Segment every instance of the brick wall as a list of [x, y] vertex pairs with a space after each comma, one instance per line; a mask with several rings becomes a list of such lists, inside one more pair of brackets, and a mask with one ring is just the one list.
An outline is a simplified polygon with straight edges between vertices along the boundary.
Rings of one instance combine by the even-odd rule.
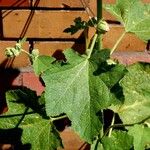
[[[73, 22], [74, 18], [81, 16], [84, 20], [88, 20], [88, 16], [81, 3], [80, 0], [26, 0], [0, 0], [0, 62], [0, 76], [1, 74], [0, 83], [0, 109], [2, 113], [5, 104], [3, 100], [5, 96], [5, 91], [11, 88], [15, 88], [19, 86], [26, 86], [32, 89], [37, 91], [38, 95], [42, 92], [44, 88], [39, 81], [39, 80], [34, 74], [30, 66], [30, 62], [27, 57], [28, 56], [22, 54], [21, 56], [13, 59], [7, 59], [4, 55], [4, 51], [6, 47], [13, 46], [18, 39], [23, 37], [27, 37], [27, 41], [24, 45], [24, 48], [29, 51], [33, 48], [38, 48], [41, 54], [52, 55], [60, 54], [59, 52], [67, 48], [72, 47], [77, 50], [84, 50], [84, 45], [83, 34], [80, 32], [72, 36], [68, 34], [63, 32], [65, 28], [70, 26]], [[143, 42], [139, 40], [136, 36], [130, 34], [126, 34], [126, 35], [113, 55], [113, 57], [119, 59], [120, 62], [128, 64], [138, 61], [146, 61], [150, 62], [150, 56], [145, 52], [149, 46]], [[103, 10], [103, 15], [105, 19], [110, 23], [110, 31], [103, 36], [104, 47], [111, 48], [114, 44], [116, 40], [121, 34], [123, 32], [123, 28], [115, 19], [115, 18], [108, 13]], [[96, 14], [95, 0], [85, 0], [90, 6], [94, 13]], [[77, 150], [77, 145], [79, 145], [83, 142], [76, 140], [76, 135], [71, 137], [77, 142], [74, 142]], [[114, 3], [116, 0], [104, 0], [105, 3]], [[148, 3], [150, 2], [149, 0], [143, 0], [143, 2]], [[68, 135], [68, 130], [66, 135], [62, 133], [62, 137]], [[65, 138], [67, 145], [70, 142]], [[90, 35], [93, 33], [91, 31]]]

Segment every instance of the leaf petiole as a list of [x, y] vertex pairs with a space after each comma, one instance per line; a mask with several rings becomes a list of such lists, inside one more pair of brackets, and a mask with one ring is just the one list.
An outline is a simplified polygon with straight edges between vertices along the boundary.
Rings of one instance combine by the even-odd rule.
[[[113, 113], [112, 122], [111, 121], [111, 126], [113, 126], [115, 121], [115, 113]], [[110, 128], [108, 135], [108, 137], [110, 137], [112, 132], [113, 128]]]
[[114, 52], [120, 43], [124, 36], [125, 36], [126, 32], [123, 32], [115, 44], [111, 50], [110, 55]]
[[90, 48], [88, 50], [88, 60], [90, 58], [95, 45], [97, 38], [98, 34], [95, 34], [92, 41]]
[[53, 118], [55, 117], [50, 117], [51, 122], [59, 120], [66, 118], [67, 118], [67, 115], [65, 115], [57, 117]]
[[29, 56], [30, 58], [31, 56], [31, 54], [25, 50], [23, 49], [21, 49], [21, 52], [23, 52]]

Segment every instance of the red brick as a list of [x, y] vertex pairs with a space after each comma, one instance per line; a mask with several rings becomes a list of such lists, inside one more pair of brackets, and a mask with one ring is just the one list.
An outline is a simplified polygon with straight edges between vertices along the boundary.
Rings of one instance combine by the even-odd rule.
[[38, 96], [39, 95], [43, 92], [44, 88], [38, 77], [33, 73], [31, 72], [24, 72], [23, 74], [22, 72], [23, 82], [23, 86], [27, 87], [37, 92]]
[[[146, 47], [146, 43], [145, 43], [138, 38], [134, 35], [130, 33], [126, 33], [126, 34], [118, 46], [119, 47], [115, 50], [118, 51], [145, 51]], [[112, 26], [114, 25], [110, 26], [110, 31], [108, 31], [105, 35], [104, 33], [103, 40], [103, 47], [106, 48], [112, 48], [116, 42], [117, 40], [121, 35], [124, 31], [124, 28], [120, 26]]]
[[[88, 19], [88, 18], [87, 14], [83, 11], [38, 11], [32, 12], [28, 10], [13, 10], [12, 12], [7, 15], [3, 14], [5, 16], [3, 19], [3, 33], [4, 37], [17, 37], [15, 38], [26, 36], [24, 37], [37, 38], [77, 38], [80, 36], [81, 32], [79, 32], [76, 34], [72, 36], [69, 35], [71, 34], [65, 33], [63, 32], [65, 28], [70, 27], [71, 24], [73, 24], [73, 20], [77, 17], [81, 16], [84, 20]], [[14, 32], [14, 27], [18, 27], [15, 30]]]
[[137, 62], [145, 62], [150, 63], [150, 55], [146, 52], [116, 52], [112, 54], [112, 58], [117, 60], [121, 63], [127, 65], [133, 64]]
[[18, 7], [29, 6], [29, 0], [0, 0], [0, 7], [4, 7], [2, 6], [8, 7], [12, 7], [10, 8], [14, 7]]
[[[60, 0], [50, 1], [44, 0], [40, 0], [38, 4], [38, 7], [43, 7], [58, 8], [74, 8], [78, 7], [79, 8], [83, 8], [83, 7], [80, 0], [71, 0], [73, 1], [69, 0]], [[33, 5], [35, 5], [37, 0], [33, 0]], [[88, 0], [84, 0], [87, 2], [88, 2]]]
[[85, 49], [85, 48], [84, 44], [80, 44], [73, 42], [62, 42], [56, 41], [58, 42], [35, 42], [34, 44], [34, 48], [40, 49], [39, 50], [41, 55], [52, 55], [57, 51], [62, 51], [68, 48], [73, 48], [73, 49], [82, 53]]
[[[85, 143], [83, 140], [80, 139], [80, 138], [74, 131], [69, 128], [67, 128], [62, 132], [61, 131], [60, 135], [62, 139], [64, 145], [64, 149], [67, 150], [79, 150], [81, 147], [81, 150], [85, 150], [84, 148], [86, 147], [82, 145]], [[58, 148], [58, 150], [63, 150], [60, 148]]]

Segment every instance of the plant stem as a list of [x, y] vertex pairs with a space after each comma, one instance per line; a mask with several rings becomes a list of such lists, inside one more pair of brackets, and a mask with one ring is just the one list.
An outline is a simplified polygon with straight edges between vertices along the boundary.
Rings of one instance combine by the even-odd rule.
[[[99, 23], [102, 18], [102, 0], [97, 0], [97, 22]], [[100, 50], [102, 49], [102, 34], [97, 30], [98, 37], [97, 38], [97, 49]]]
[[126, 33], [127, 32], [123, 32], [115, 44], [111, 50], [110, 54], [112, 54], [116, 49], [125, 35]]
[[85, 45], [86, 51], [88, 48], [89, 44], [88, 33], [88, 29], [90, 28], [86, 28], [84, 31], [85, 41]]
[[30, 57], [31, 56], [30, 53], [23, 49], [21, 49], [21, 51], [28, 55]]
[[[115, 113], [113, 113], [112, 122], [111, 121], [111, 126], [113, 126], [115, 121]], [[110, 128], [108, 135], [108, 137], [110, 137], [112, 132], [112, 129], [114, 128]]]
[[88, 50], [88, 60], [91, 56], [92, 52], [94, 48], [95, 43], [97, 39], [97, 36], [99, 35], [95, 34], [92, 41], [90, 48]]
[[97, 17], [98, 23], [102, 18], [102, 0], [97, 0]]
[[67, 118], [67, 115], [62, 115], [64, 116], [61, 116], [54, 118], [51, 117], [50, 119], [52, 122], [57, 120], [61, 120], [62, 119]]

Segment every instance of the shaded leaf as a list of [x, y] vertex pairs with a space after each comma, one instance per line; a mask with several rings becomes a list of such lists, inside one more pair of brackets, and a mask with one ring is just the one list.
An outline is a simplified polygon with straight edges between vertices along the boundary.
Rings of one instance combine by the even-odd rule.
[[126, 72], [125, 66], [121, 65], [115, 65], [111, 67], [110, 70], [109, 70], [106, 72], [101, 74], [100, 76], [101, 78], [110, 89], [116, 84], [121, 80], [119, 79], [122, 79]]
[[[3, 129], [11, 129], [16, 128], [14, 129], [21, 128], [23, 132], [22, 131], [21, 142], [24, 144], [31, 144], [31, 149], [34, 150], [42, 150], [40, 149], [54, 150], [59, 146], [61, 145], [61, 141], [59, 137], [59, 135], [53, 125], [49, 120], [45, 119], [43, 119], [43, 117], [38, 114], [34, 112], [34, 107], [29, 107], [33, 104], [38, 105], [33, 102], [39, 98], [34, 95], [35, 94], [33, 91], [29, 91], [29, 89], [26, 89], [26, 94], [25, 91], [18, 90], [10, 91], [6, 93], [7, 104], [8, 106], [8, 110], [0, 120], [0, 128]], [[34, 98], [33, 100], [33, 95], [35, 96]], [[27, 99], [26, 100], [26, 101], [23, 100]]]
[[124, 102], [122, 105], [114, 106], [116, 107], [111, 107], [111, 109], [118, 113], [123, 123], [128, 124], [137, 123], [143, 121], [149, 117], [150, 117], [150, 75], [150, 65], [148, 64], [137, 64], [130, 66], [127, 68], [128, 72], [121, 81], [120, 84], [123, 89], [124, 98]]

